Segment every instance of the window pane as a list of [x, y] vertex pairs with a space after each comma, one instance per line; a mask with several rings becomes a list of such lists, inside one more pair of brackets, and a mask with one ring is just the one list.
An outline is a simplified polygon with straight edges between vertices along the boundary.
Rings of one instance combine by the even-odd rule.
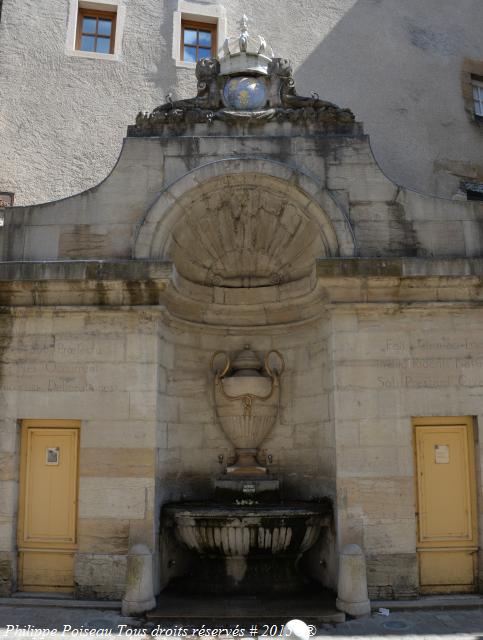
[[185, 29], [184, 32], [184, 44], [191, 45], [196, 45], [197, 41], [197, 31], [192, 29]]
[[483, 107], [482, 103], [478, 102], [475, 102], [475, 114], [481, 116], [483, 116]]
[[211, 32], [201, 31], [199, 31], [199, 45], [205, 47], [211, 48], [212, 43], [211, 40]]
[[196, 62], [196, 48], [194, 47], [189, 47], [185, 46], [184, 49], [184, 61]]
[[92, 36], [82, 36], [81, 40], [80, 49], [84, 51], [95, 51], [95, 38]]
[[111, 27], [112, 21], [109, 19], [99, 19], [98, 22], [98, 34], [108, 36], [112, 35], [111, 34]]
[[110, 38], [98, 37], [97, 42], [97, 46], [96, 51], [100, 53], [110, 53]]
[[83, 19], [82, 32], [85, 33], [95, 33], [96, 31], [96, 19], [91, 17], [84, 17]]
[[198, 59], [205, 58], [211, 58], [211, 49], [202, 48], [200, 47], [198, 51]]

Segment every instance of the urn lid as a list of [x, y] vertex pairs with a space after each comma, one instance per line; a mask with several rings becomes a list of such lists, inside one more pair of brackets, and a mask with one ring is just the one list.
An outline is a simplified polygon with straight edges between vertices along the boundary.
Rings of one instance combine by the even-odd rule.
[[236, 357], [232, 363], [233, 376], [247, 376], [245, 377], [261, 376], [260, 370], [261, 370], [263, 366], [255, 352], [251, 349], [249, 345], [245, 345], [244, 349]]

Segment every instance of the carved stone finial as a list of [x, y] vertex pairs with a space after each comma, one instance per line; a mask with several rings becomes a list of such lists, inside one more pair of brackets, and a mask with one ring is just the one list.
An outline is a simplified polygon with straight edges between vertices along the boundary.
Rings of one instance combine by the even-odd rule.
[[250, 345], [245, 345], [243, 350], [238, 353], [232, 364], [233, 374], [231, 375], [238, 377], [257, 376], [261, 375], [260, 371], [263, 366], [255, 352], [251, 351]]
[[239, 43], [240, 52], [246, 52], [247, 50], [249, 33], [248, 35], [248, 20], [246, 15], [244, 14], [241, 19], [239, 24], [240, 28], [240, 32]]
[[244, 13], [239, 24], [241, 34], [245, 34], [245, 32], [248, 36], [248, 19], [246, 15]]
[[263, 55], [267, 55], [268, 50], [266, 40], [262, 37], [264, 36], [259, 35], [258, 37], [260, 45], [258, 52], [258, 53]]

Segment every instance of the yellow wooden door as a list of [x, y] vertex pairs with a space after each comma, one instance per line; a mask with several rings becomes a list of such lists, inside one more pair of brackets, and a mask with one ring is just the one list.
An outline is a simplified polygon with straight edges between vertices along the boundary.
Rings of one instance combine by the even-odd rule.
[[52, 591], [71, 592], [74, 586], [73, 574], [74, 556], [76, 545], [78, 444], [79, 422], [73, 421], [25, 420], [22, 425], [21, 464], [21, 479], [18, 536], [19, 560], [19, 589], [26, 591]]
[[466, 592], [475, 590], [477, 558], [476, 482], [475, 477], [473, 427], [471, 418], [422, 418], [414, 421], [415, 427], [418, 516], [418, 548], [421, 592], [428, 593]]

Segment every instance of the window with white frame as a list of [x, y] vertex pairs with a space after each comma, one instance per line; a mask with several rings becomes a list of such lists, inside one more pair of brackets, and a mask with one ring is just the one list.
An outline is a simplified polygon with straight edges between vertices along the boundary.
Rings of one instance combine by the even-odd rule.
[[121, 56], [121, 42], [125, 16], [124, 0], [104, 0], [100, 1], [86, 0], [69, 0], [69, 18], [67, 32], [66, 51], [68, 55], [101, 59], [119, 60]]
[[475, 117], [479, 119], [483, 120], [483, 79], [478, 79], [473, 76], [472, 79], [472, 85], [474, 105], [474, 109]]
[[181, 49], [181, 60], [188, 62], [196, 62], [203, 58], [211, 58], [216, 56], [216, 24], [194, 22], [182, 19], [182, 26]]
[[200, 58], [215, 56], [226, 36], [226, 19], [224, 6], [217, 4], [210, 4], [188, 0], [178, 0], [177, 9], [173, 15], [173, 41], [172, 54], [177, 66], [194, 66]]
[[14, 193], [5, 191], [6, 192], [0, 192], [0, 208], [13, 206], [14, 202]]
[[76, 50], [110, 54], [114, 53], [115, 26], [116, 24], [116, 13], [89, 9], [80, 8], [78, 14], [76, 42]]

